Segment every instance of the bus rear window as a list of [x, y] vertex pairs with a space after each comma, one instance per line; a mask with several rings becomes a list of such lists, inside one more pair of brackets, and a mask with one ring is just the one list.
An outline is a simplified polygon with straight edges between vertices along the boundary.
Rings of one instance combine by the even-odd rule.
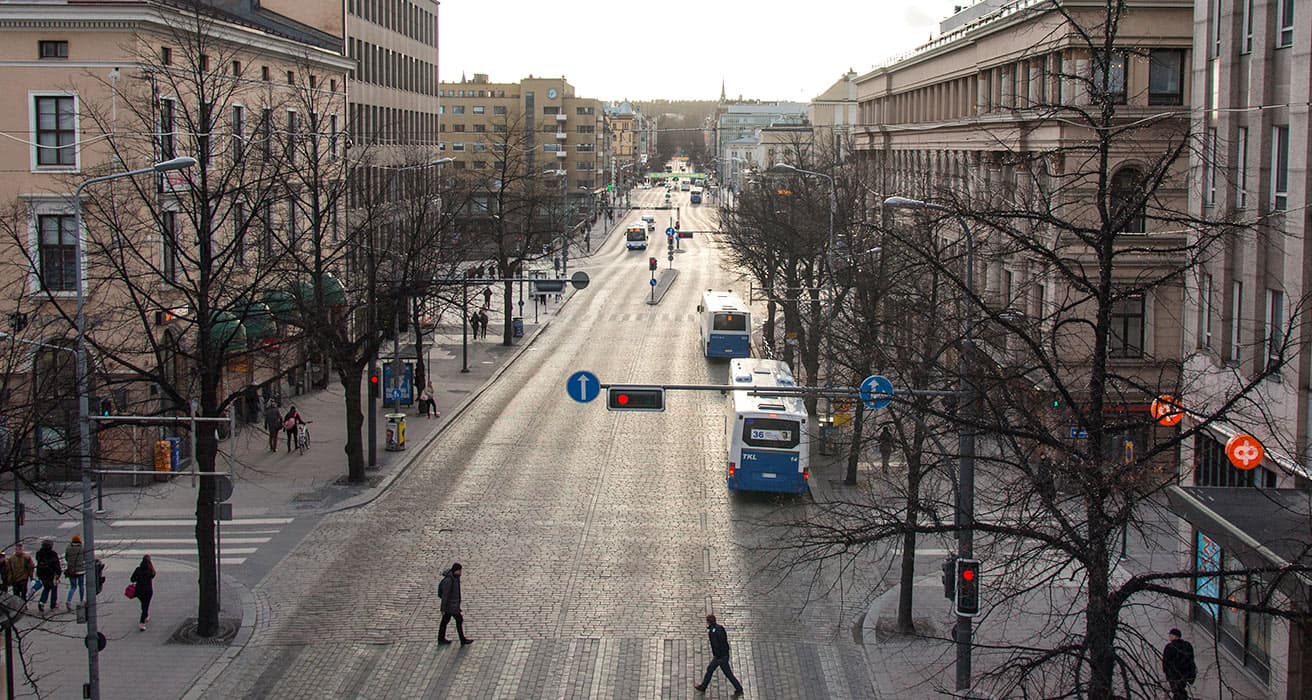
[[718, 313], [714, 315], [712, 329], [716, 331], [747, 331], [747, 315], [738, 313], [732, 314]]
[[786, 449], [794, 448], [799, 444], [800, 436], [800, 424], [796, 421], [762, 418], [746, 418], [744, 421], [742, 437], [744, 445], [767, 448]]

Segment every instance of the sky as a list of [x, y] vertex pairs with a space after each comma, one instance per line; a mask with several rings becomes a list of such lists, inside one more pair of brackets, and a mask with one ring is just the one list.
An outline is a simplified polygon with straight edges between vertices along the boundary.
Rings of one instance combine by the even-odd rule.
[[606, 100], [719, 99], [722, 79], [729, 98], [807, 101], [824, 91], [850, 68], [863, 74], [892, 56], [917, 47], [937, 33], [938, 22], [950, 14], [954, 5], [970, 5], [973, 0], [757, 0], [643, 1], [559, 0], [553, 3], [528, 0], [442, 0], [439, 9], [439, 71], [441, 80], [453, 82], [477, 73], [488, 74], [492, 82], [516, 82], [527, 77], [565, 77], [579, 96]]

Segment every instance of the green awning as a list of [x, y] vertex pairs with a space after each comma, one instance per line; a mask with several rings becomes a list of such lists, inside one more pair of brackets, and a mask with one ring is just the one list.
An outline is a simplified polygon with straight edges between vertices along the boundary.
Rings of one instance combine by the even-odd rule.
[[209, 340], [209, 350], [226, 355], [238, 354], [247, 351], [247, 334], [241, 320], [235, 315], [228, 312], [213, 312]]
[[297, 307], [297, 301], [293, 292], [281, 290], [266, 290], [262, 296], [262, 300], [278, 322], [292, 322], [295, 318]]
[[240, 315], [241, 322], [245, 329], [247, 339], [253, 343], [277, 335], [277, 325], [272, 310], [268, 304], [260, 302], [249, 303]]
[[[320, 278], [319, 288], [323, 297], [324, 304], [329, 307], [341, 307], [347, 305], [347, 298], [344, 286], [337, 277], [330, 272], [325, 272]], [[313, 289], [309, 282], [297, 282], [294, 286], [295, 294], [305, 306], [312, 306], [315, 298]]]

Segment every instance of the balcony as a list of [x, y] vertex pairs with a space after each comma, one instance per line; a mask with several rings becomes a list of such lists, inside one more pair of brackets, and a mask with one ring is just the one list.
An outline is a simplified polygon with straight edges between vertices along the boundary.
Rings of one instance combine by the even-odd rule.
[[560, 122], [564, 122], [568, 119], [567, 115], [562, 113], [555, 114], [556, 121]]
[[563, 159], [568, 155], [566, 151], [562, 150], [555, 152], [557, 158]]
[[555, 138], [559, 141], [564, 141], [567, 137], [567, 132], [563, 131], [557, 131], [555, 134]]

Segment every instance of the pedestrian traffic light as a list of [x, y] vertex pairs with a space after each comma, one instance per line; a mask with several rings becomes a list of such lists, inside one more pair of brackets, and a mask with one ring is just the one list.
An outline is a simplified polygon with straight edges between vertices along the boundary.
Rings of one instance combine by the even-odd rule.
[[369, 377], [369, 397], [375, 399], [380, 397], [380, 378], [377, 373], [371, 373]]
[[980, 605], [979, 597], [980, 575], [980, 561], [973, 559], [958, 559], [956, 563], [955, 592], [955, 612], [958, 616], [973, 617], [979, 615]]
[[649, 257], [649, 270], [654, 271], [658, 269], [658, 261], [656, 257]]
[[113, 413], [113, 404], [111, 400], [107, 398], [101, 398], [98, 403], [99, 416], [111, 416]]
[[655, 386], [613, 386], [607, 388], [607, 409], [614, 411], [664, 411], [665, 405], [664, 387]]

